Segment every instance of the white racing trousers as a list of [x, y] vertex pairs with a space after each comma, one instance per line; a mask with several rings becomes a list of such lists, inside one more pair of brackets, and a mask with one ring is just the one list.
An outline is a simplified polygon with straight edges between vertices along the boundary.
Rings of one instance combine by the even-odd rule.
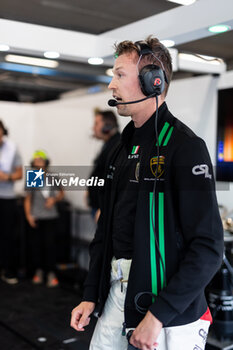
[[[126, 336], [122, 335], [122, 331], [124, 319], [124, 305], [127, 287], [127, 283], [131, 262], [131, 260], [121, 259], [117, 260], [113, 259], [112, 263], [111, 278], [111, 286], [102, 315], [98, 320], [91, 340], [89, 350], [127, 350], [128, 344]], [[182, 326], [168, 327], [163, 328], [156, 342], [159, 343], [155, 350], [204, 350], [210, 323], [209, 321], [199, 319], [199, 320]]]

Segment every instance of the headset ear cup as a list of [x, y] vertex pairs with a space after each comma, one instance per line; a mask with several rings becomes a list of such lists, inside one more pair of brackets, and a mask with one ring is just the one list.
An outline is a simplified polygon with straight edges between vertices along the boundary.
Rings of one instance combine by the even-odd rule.
[[102, 133], [104, 134], [108, 134], [114, 127], [114, 126], [108, 123], [106, 123], [102, 129]]
[[150, 96], [148, 95], [156, 94], [157, 96], [161, 95], [164, 90], [165, 86], [164, 73], [162, 69], [158, 66], [151, 64], [152, 65], [147, 65], [142, 68], [139, 75], [139, 80], [142, 91], [145, 96]]
[[141, 71], [138, 77], [139, 79], [139, 83], [142, 91], [145, 96], [148, 96], [148, 94], [145, 87], [144, 78], [142, 74], [141, 75]]

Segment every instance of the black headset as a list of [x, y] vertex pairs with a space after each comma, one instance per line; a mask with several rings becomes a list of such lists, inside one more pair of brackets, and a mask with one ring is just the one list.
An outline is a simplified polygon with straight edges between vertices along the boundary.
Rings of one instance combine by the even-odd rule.
[[106, 122], [103, 127], [101, 131], [102, 131], [102, 133], [107, 135], [108, 134], [109, 134], [111, 130], [112, 130], [117, 126], [115, 126], [112, 124]]
[[148, 54], [153, 55], [153, 56], [156, 60], [160, 62], [160, 63], [162, 67], [161, 69], [158, 65], [152, 64], [150, 64], [145, 66], [139, 71], [139, 75], [138, 75], [140, 86], [142, 91], [145, 96], [155, 95], [158, 96], [162, 94], [165, 88], [165, 81], [168, 85], [168, 80], [165, 71], [164, 66], [161, 60], [157, 57], [155, 55], [152, 50], [147, 44], [140, 41], [138, 41], [134, 43], [138, 47], [139, 53], [139, 59], [137, 65], [138, 65], [142, 57], [143, 56]]

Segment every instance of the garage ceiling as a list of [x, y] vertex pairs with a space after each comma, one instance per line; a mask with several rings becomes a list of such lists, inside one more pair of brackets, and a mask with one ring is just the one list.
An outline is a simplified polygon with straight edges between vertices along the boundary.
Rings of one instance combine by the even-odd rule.
[[163, 0], [119, 0], [117, 1], [103, 0], [27, 0], [13, 1], [7, 0], [1, 0], [0, 4], [1, 14], [1, 18], [53, 27], [94, 34], [100, 34], [147, 17], [175, 8], [177, 4]]
[[[15, 21], [22, 23], [27, 23], [73, 31], [69, 34], [86, 33], [104, 39], [112, 35], [118, 35], [119, 29], [124, 33], [125, 25], [138, 23], [145, 18], [157, 15], [155, 23], [162, 23], [156, 20], [163, 18], [158, 16], [164, 14], [168, 20], [163, 21], [164, 32], [175, 32], [175, 27], [168, 28], [171, 24], [170, 16], [184, 7], [165, 0], [120, 0], [116, 1], [104, 0], [19, 0], [0, 0], [0, 19]], [[41, 75], [36, 72], [31, 74], [3, 68], [5, 60], [5, 53], [0, 53], [0, 99], [36, 102], [49, 100], [58, 98], [61, 93], [85, 87], [86, 88], [98, 84], [105, 84], [103, 80], [107, 66], [91, 66], [68, 55], [61, 58], [56, 75]], [[222, 58], [226, 61], [228, 69], [233, 69], [233, 30], [223, 34], [197, 38], [190, 34], [190, 40], [187, 33], [187, 38], [176, 47], [179, 51], [209, 55]], [[24, 46], [20, 47], [21, 38], [29, 32], [25, 33], [17, 38], [18, 48], [11, 48], [11, 53], [31, 54]], [[193, 75], [189, 72], [178, 72], [173, 76], [176, 78]], [[80, 45], [79, 40], [73, 40], [74, 50]], [[56, 39], [62, 49], [62, 41], [58, 32]], [[198, 22], [198, 18], [194, 16], [193, 22]], [[6, 43], [2, 34], [1, 43]], [[210, 0], [197, 0], [204, 3]], [[223, 7], [225, 2], [230, 2], [227, 0], [222, 0]], [[214, 5], [209, 11], [215, 11]], [[193, 5], [185, 7], [191, 9]], [[185, 30], [185, 17], [184, 19], [184, 32]], [[232, 8], [232, 20], [233, 18], [233, 6]], [[208, 12], [205, 19], [209, 17]], [[178, 23], [182, 29], [182, 24]]]
[[197, 53], [210, 56], [219, 57], [225, 60], [228, 65], [228, 69], [232, 69], [233, 57], [233, 31], [231, 31], [212, 36], [198, 40], [191, 41], [177, 46], [176, 47], [179, 51]]

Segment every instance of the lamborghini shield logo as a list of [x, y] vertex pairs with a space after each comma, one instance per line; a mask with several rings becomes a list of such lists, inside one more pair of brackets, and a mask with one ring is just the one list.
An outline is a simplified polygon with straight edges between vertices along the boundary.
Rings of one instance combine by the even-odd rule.
[[155, 177], [160, 178], [163, 174], [164, 173], [165, 157], [163, 156], [159, 156], [159, 162], [157, 156], [150, 159], [150, 168], [152, 173]]

